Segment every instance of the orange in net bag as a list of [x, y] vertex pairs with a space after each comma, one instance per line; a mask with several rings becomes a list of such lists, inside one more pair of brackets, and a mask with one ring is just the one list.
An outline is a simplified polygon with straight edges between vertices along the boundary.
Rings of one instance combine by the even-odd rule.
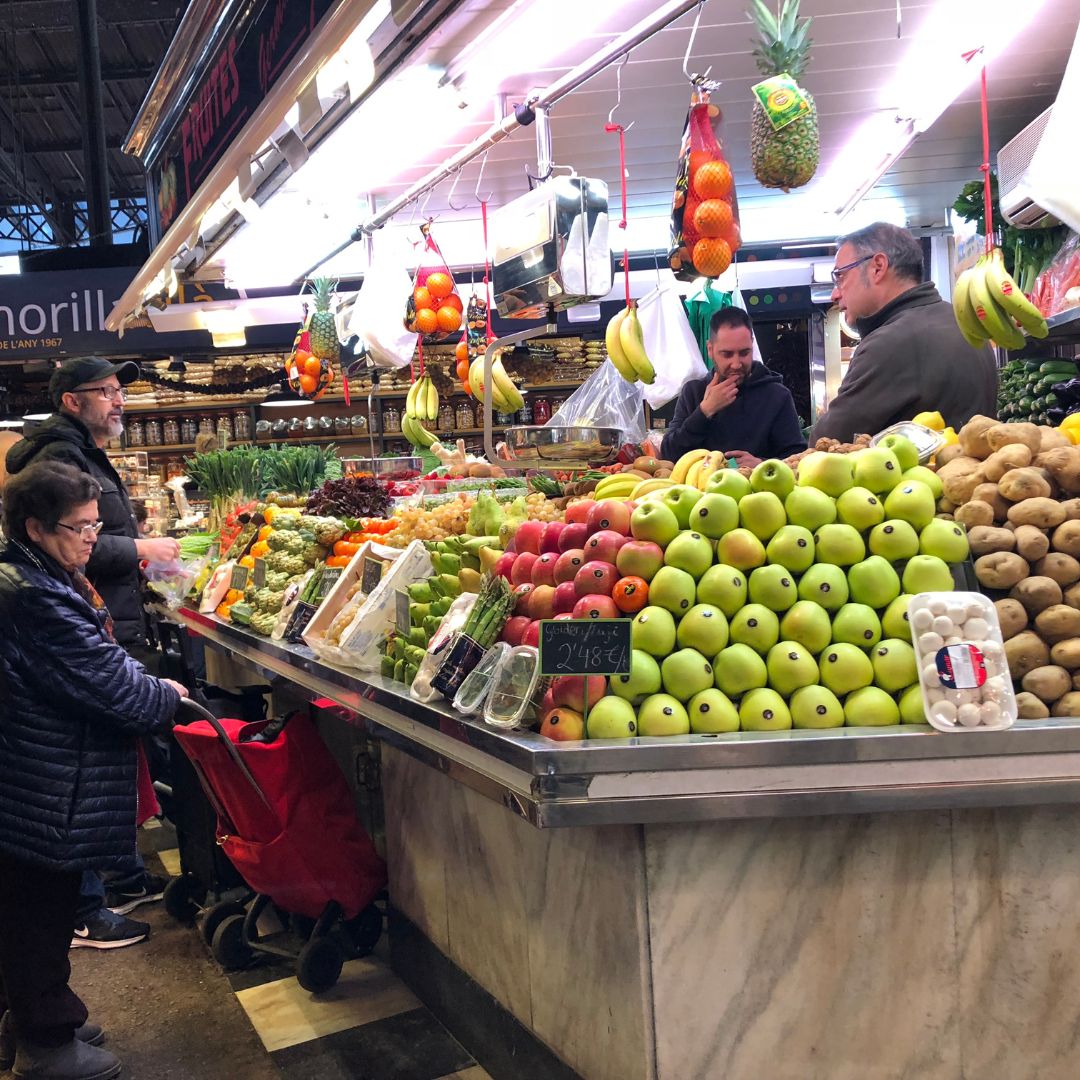
[[423, 237], [423, 250], [413, 281], [412, 293], [407, 299], [404, 320], [405, 328], [419, 335], [425, 343], [435, 342], [462, 329], [464, 307], [454, 279], [431, 232], [430, 221], [420, 226]]

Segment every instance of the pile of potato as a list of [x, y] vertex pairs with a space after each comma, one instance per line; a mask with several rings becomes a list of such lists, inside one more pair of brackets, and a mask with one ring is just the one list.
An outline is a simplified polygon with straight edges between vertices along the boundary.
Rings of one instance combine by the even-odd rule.
[[984, 590], [995, 599], [1011, 675], [1017, 685], [1019, 717], [1080, 716], [1080, 446], [1072, 446], [1058, 430], [1027, 423], [1005, 424], [984, 416], [976, 416], [960, 430], [958, 443], [944, 448], [937, 457], [937, 470], [944, 492], [938, 510], [967, 526], [977, 579]]

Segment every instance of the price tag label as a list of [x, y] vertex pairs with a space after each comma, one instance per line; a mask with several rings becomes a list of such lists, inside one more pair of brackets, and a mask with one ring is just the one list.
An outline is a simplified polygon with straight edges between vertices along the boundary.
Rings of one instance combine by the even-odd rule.
[[291, 616], [287, 627], [284, 633], [284, 639], [291, 643], [299, 643], [302, 639], [302, 635], [306, 629], [317, 609], [316, 605], [309, 604], [301, 601], [296, 606]]
[[237, 563], [233, 568], [230, 583], [230, 589], [241, 590], [245, 589], [248, 580], [249, 572], [248, 568]]
[[253, 583], [256, 589], [260, 589], [264, 587], [266, 578], [267, 570], [265, 559], [257, 557], [254, 561], [253, 579]]
[[631, 621], [627, 619], [600, 619], [596, 620], [543, 620], [540, 625], [540, 675], [548, 676], [601, 674], [605, 675], [626, 674], [630, 672], [631, 645]]
[[338, 567], [324, 569], [322, 578], [320, 582], [319, 595], [318, 597], [320, 601], [326, 598], [337, 582], [340, 578], [343, 572], [343, 568]]
[[395, 619], [397, 632], [403, 636], [407, 636], [411, 627], [410, 600], [408, 593], [403, 590], [398, 590], [395, 595], [396, 599]]
[[371, 556], [365, 556], [363, 564], [361, 584], [361, 591], [366, 595], [371, 595], [381, 579], [384, 570], [385, 564], [382, 560]]

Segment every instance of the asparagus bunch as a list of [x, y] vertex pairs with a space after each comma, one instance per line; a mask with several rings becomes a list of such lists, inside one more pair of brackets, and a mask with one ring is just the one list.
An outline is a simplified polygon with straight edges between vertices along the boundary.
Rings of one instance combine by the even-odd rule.
[[515, 600], [510, 584], [505, 578], [488, 573], [484, 575], [477, 599], [467, 619], [462, 632], [485, 649], [491, 646], [514, 608]]

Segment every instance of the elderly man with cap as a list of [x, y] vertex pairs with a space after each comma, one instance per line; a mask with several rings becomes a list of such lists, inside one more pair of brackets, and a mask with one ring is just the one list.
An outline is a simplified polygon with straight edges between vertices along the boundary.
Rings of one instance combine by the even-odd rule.
[[[126, 384], [138, 377], [138, 366], [131, 362], [113, 363], [101, 357], [78, 357], [59, 364], [48, 385], [55, 413], [7, 452], [7, 473], [14, 475], [35, 461], [56, 461], [71, 464], [93, 477], [102, 488], [97, 508], [102, 527], [85, 572], [112, 615], [115, 640], [139, 661], [149, 659], [140, 585], [140, 561], [168, 562], [178, 556], [180, 546], [174, 538], [141, 538], [129, 497], [104, 448], [122, 433]], [[159, 899], [165, 882], [147, 873], [140, 857], [133, 851], [130, 865], [112, 874], [104, 885], [91, 871], [85, 874], [72, 946], [110, 949], [136, 943], [148, 937], [149, 925], [123, 917], [141, 903]]]

